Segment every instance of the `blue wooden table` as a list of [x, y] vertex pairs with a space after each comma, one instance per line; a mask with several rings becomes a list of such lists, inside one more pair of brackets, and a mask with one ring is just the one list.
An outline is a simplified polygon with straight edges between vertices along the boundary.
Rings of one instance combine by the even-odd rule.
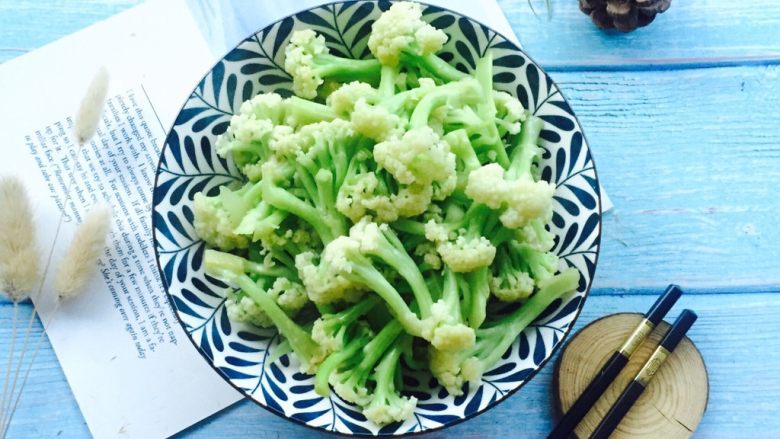
[[[780, 226], [780, 196], [776, 193], [780, 182], [780, 2], [773, 0], [674, 0], [672, 8], [649, 27], [627, 35], [609, 35], [596, 30], [577, 9], [576, 0], [553, 0], [554, 13], [550, 21], [533, 17], [525, 0], [499, 0], [526, 49], [558, 82], [580, 119], [593, 150], [602, 183], [617, 207], [604, 218], [603, 244], [595, 285], [574, 330], [607, 313], [645, 310], [668, 282], [680, 283], [688, 292], [669, 319], [685, 306], [697, 311], [700, 318], [689, 335], [702, 352], [708, 368], [711, 388], [708, 409], [696, 435], [709, 438], [780, 437]], [[0, 0], [0, 63], [139, 3], [135, 0]], [[61, 437], [78, 439], [90, 435], [53, 353], [47, 344], [38, 361], [9, 435], [13, 438]], [[485, 415], [428, 437], [542, 437], [552, 426], [551, 380], [553, 367], [548, 366], [518, 393]], [[181, 438], [318, 437], [315, 432], [282, 420], [245, 400], [182, 433]], [[0, 352], [7, 348], [12, 307], [8, 302], [0, 302]], [[539, 10], [544, 1], [533, 0]]]

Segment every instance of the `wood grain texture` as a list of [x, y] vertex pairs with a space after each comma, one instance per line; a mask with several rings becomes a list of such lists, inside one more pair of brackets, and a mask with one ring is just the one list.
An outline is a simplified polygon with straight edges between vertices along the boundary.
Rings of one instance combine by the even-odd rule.
[[[702, 357], [690, 339], [685, 337], [662, 365], [639, 398], [626, 414], [612, 435], [610, 439], [654, 439], [660, 437], [667, 439], [684, 439], [690, 437], [701, 421], [708, 399], [708, 384], [707, 371]], [[621, 347], [644, 317], [641, 313], [617, 313], [606, 316], [591, 323], [570, 338], [555, 367], [554, 379], [555, 405], [559, 413], [568, 412], [577, 399], [614, 353]], [[628, 385], [640, 371], [658, 346], [663, 336], [668, 332], [671, 325], [666, 322], [661, 322], [631, 356], [628, 363], [606, 390], [576, 428], [575, 432], [579, 438], [586, 438], [590, 436]]]
[[[684, 307], [695, 309], [700, 318], [688, 334], [701, 352], [708, 368], [710, 383], [710, 398], [708, 408], [695, 436], [720, 439], [777, 437], [780, 432], [780, 382], [777, 378], [777, 368], [780, 363], [780, 343], [776, 336], [780, 328], [780, 294], [720, 294], [683, 296], [667, 318], [671, 322]], [[11, 433], [11, 438], [35, 438], [44, 437], [83, 438], [88, 436], [88, 432], [54, 356], [47, 343], [34, 370]], [[553, 368], [551, 362], [520, 391], [485, 414], [441, 432], [423, 436], [429, 438], [457, 437], [470, 438], [518, 437], [518, 431], [523, 432], [521, 437], [540, 438], [551, 429], [554, 421], [551, 391]], [[271, 414], [249, 401], [244, 401], [189, 429], [178, 437], [185, 438], [243, 438], [247, 437], [292, 439], [318, 437], [331, 437], [291, 423]], [[643, 312], [656, 300], [653, 296], [630, 295], [625, 297], [595, 296], [588, 299], [574, 330], [608, 313], [623, 312]], [[11, 307], [0, 305], [0, 359], [6, 352]]]
[[672, 281], [686, 287], [708, 288], [771, 287], [780, 284], [780, 266], [777, 262], [780, 231], [774, 222], [780, 213], [775, 187], [780, 180], [780, 130], [778, 126], [780, 83], [777, 66], [633, 72], [561, 72], [552, 74], [569, 100], [583, 127], [593, 151], [600, 179], [616, 207], [604, 220], [602, 249], [595, 284], [599, 288], [660, 287]]
[[657, 17], [651, 25], [628, 34], [601, 31], [591, 24], [590, 18], [579, 12], [577, 0], [552, 0], [553, 12], [551, 20], [547, 20], [543, 0], [531, 0], [540, 17], [532, 15], [526, 0], [498, 0], [526, 49], [541, 65], [550, 70], [585, 69], [621, 70], [661, 66], [668, 68], [704, 65], [719, 65], [750, 62], [748, 63], [780, 63], [780, 2], [773, 0], [674, 0], [670, 9]]

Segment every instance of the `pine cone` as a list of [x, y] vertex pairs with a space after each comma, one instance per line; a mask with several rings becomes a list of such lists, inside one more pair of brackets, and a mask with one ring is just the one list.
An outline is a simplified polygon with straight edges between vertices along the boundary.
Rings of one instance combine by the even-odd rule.
[[654, 20], [656, 14], [665, 12], [671, 6], [671, 0], [579, 0], [579, 5], [582, 12], [590, 16], [594, 24], [601, 29], [616, 29], [623, 32], [629, 32], [649, 24]]

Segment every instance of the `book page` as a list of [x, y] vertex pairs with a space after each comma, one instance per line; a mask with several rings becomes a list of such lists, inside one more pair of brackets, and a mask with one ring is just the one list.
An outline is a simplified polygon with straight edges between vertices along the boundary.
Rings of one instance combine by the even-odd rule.
[[[39, 244], [45, 257], [53, 244], [54, 255], [42, 297], [32, 296], [48, 329], [48, 336], [90, 430], [95, 438], [165, 438], [240, 400], [241, 395], [226, 383], [203, 359], [191, 343], [169, 305], [158, 270], [152, 242], [151, 205], [156, 168], [167, 131], [193, 86], [215, 61], [197, 27], [181, 1], [150, 2], [0, 66], [0, 83], [14, 85], [0, 89], [0, 120], [15, 121], [4, 129], [0, 173], [21, 176], [32, 196], [39, 233]], [[81, 295], [55, 308], [50, 292], [56, 269], [76, 227], [90, 210], [102, 203], [111, 207], [114, 217], [106, 248]], [[105, 65], [112, 78], [107, 101], [96, 136], [80, 148], [72, 135], [73, 117], [87, 85], [99, 67]], [[62, 230], [54, 239], [61, 214]], [[73, 175], [70, 197], [65, 196]], [[55, 70], [57, 75], [41, 74]]]

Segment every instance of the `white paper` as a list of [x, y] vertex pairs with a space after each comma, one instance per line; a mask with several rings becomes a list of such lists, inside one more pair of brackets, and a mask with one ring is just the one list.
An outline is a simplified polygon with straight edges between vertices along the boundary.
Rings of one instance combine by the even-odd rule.
[[[158, 157], [166, 132], [192, 88], [215, 60], [183, 2], [170, 0], [147, 3], [34, 52], [0, 65], [0, 118], [3, 122], [0, 173], [20, 175], [34, 196], [41, 249], [50, 249], [70, 170], [78, 163], [75, 182], [53, 258], [55, 268], [81, 216], [98, 203], [109, 203], [114, 211], [112, 233], [98, 269], [81, 296], [59, 308], [53, 321], [53, 306], [44, 299], [36, 300], [44, 320], [51, 323], [47, 333], [92, 434], [98, 438], [155, 438], [169, 436], [240, 399], [241, 395], [220, 378], [193, 347], [172, 312], [162, 289], [151, 240], [151, 194]], [[111, 76], [108, 104], [94, 141], [77, 151], [71, 132], [72, 116], [90, 80], [101, 65], [105, 65]], [[45, 289], [50, 290], [52, 271]]]
[[[98, 438], [153, 438], [170, 436], [242, 398], [199, 355], [176, 320], [164, 294], [152, 248], [150, 206], [156, 162], [166, 134], [188, 94], [215, 61], [247, 35], [284, 16], [322, 2], [318, 0], [283, 2], [267, 0], [154, 0], [0, 66], [0, 122], [0, 145], [4, 158], [0, 163], [0, 174], [17, 174], [25, 180], [36, 204], [40, 245], [46, 252], [54, 242], [54, 268], [81, 218], [99, 202], [111, 205], [115, 215], [111, 236], [96, 273], [82, 295], [56, 310], [45, 297], [35, 298], [44, 321], [49, 322], [48, 336], [92, 434]], [[107, 106], [94, 141], [80, 149], [73, 144], [72, 117], [91, 77], [103, 65], [112, 74]], [[437, 4], [465, 13], [514, 39], [511, 27], [495, 1], [435, 0]], [[76, 166], [76, 178], [59, 237], [53, 242], [70, 170]], [[49, 292], [53, 274], [49, 273], [45, 290]]]

